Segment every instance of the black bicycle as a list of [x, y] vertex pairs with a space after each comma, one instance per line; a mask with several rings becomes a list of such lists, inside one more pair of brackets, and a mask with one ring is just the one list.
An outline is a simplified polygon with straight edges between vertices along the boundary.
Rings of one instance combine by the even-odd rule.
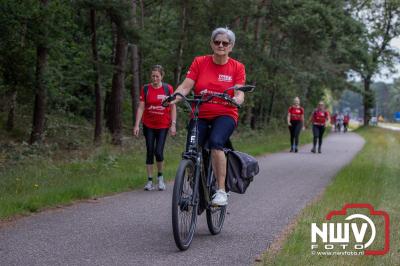
[[254, 90], [255, 86], [248, 85], [241, 87], [232, 87], [224, 91], [224, 93], [203, 94], [190, 99], [179, 93], [175, 93], [164, 100], [164, 105], [168, 102], [173, 101], [178, 95], [182, 98], [192, 112], [193, 116], [193, 123], [188, 140], [186, 151], [183, 154], [175, 178], [172, 201], [172, 222], [174, 239], [177, 246], [180, 250], [185, 250], [189, 248], [194, 236], [197, 220], [197, 216], [202, 214], [205, 209], [208, 228], [211, 234], [215, 235], [219, 234], [223, 226], [226, 212], [226, 206], [215, 206], [211, 204], [212, 196], [215, 192], [217, 188], [216, 183], [216, 179], [213, 173], [211, 162], [210, 151], [205, 143], [204, 147], [199, 147], [198, 138], [199, 105], [210, 101], [214, 98], [220, 98], [237, 107], [241, 107], [226, 93], [230, 90], [239, 90], [245, 92], [250, 92]]

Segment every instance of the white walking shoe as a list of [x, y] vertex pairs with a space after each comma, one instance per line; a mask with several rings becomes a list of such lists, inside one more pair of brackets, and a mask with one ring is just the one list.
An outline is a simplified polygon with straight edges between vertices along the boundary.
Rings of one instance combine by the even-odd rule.
[[154, 190], [153, 182], [152, 181], [148, 181], [144, 188], [144, 190], [149, 191]]
[[224, 206], [228, 204], [228, 196], [226, 192], [224, 190], [220, 189], [219, 190], [218, 189], [214, 195], [213, 195], [212, 199], [212, 203], [213, 205]]
[[166, 186], [163, 180], [163, 176], [159, 176], [161, 177], [158, 177], [158, 190], [163, 191], [166, 189]]

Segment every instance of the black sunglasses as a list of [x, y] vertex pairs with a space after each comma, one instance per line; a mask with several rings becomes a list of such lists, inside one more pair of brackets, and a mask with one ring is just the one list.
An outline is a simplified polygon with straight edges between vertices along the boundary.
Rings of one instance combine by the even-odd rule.
[[215, 46], [220, 46], [222, 43], [223, 47], [228, 47], [230, 43], [231, 42], [221, 41], [214, 40], [213, 42]]

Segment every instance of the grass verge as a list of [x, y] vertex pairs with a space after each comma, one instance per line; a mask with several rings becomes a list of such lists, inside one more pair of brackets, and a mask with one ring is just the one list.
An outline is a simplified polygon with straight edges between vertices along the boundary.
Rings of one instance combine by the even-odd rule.
[[[122, 148], [107, 146], [92, 149], [89, 153], [87, 147], [82, 156], [77, 151], [63, 155], [63, 160], [58, 160], [49, 156], [45, 158], [41, 157], [30, 156], [9, 167], [0, 168], [0, 221], [18, 214], [28, 214], [44, 208], [56, 206], [62, 204], [67, 204], [75, 200], [92, 198], [142, 187], [146, 180], [146, 175], [144, 163], [145, 159], [145, 146], [143, 137], [139, 140], [128, 139]], [[253, 131], [241, 129], [233, 136], [233, 143], [236, 149], [255, 155], [278, 151], [288, 147], [289, 135], [287, 131]], [[184, 148], [185, 132], [182, 130], [177, 138], [168, 138], [165, 151], [165, 166], [164, 175], [169, 179], [173, 178]], [[310, 131], [303, 131], [301, 138], [303, 144], [312, 140]], [[67, 160], [68, 154], [74, 156]], [[28, 151], [32, 149], [27, 146]]]
[[[363, 149], [350, 164], [343, 169], [334, 179], [332, 184], [328, 186], [321, 199], [313, 203], [309, 207], [305, 208], [299, 216], [294, 230], [290, 233], [277, 253], [270, 251], [265, 254], [261, 264], [266, 265], [400, 265], [400, 232], [399, 228], [400, 216], [400, 163], [400, 133], [378, 128], [363, 128], [356, 131], [366, 139], [366, 143]], [[390, 252], [383, 256], [342, 256], [336, 255], [328, 256], [311, 254], [311, 223], [319, 223], [326, 222], [325, 217], [331, 210], [340, 210], [345, 203], [369, 203], [377, 210], [385, 210], [391, 218]], [[383, 241], [383, 234], [378, 241]]]

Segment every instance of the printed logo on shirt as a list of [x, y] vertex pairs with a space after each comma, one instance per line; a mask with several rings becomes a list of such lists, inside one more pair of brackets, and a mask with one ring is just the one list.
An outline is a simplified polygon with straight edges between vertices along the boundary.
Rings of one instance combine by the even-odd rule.
[[157, 106], [151, 105], [148, 107], [148, 110], [154, 110], [161, 111], [165, 110], [165, 107], [161, 106]]
[[158, 106], [150, 105], [147, 110], [148, 110], [149, 113], [157, 115], [164, 115], [165, 113], [164, 114], [165, 107], [161, 106]]
[[165, 100], [163, 99], [167, 97], [164, 95], [157, 95], [157, 99], [160, 100]]
[[218, 79], [218, 81], [227, 82], [232, 82], [232, 76], [227, 75], [219, 74]]

